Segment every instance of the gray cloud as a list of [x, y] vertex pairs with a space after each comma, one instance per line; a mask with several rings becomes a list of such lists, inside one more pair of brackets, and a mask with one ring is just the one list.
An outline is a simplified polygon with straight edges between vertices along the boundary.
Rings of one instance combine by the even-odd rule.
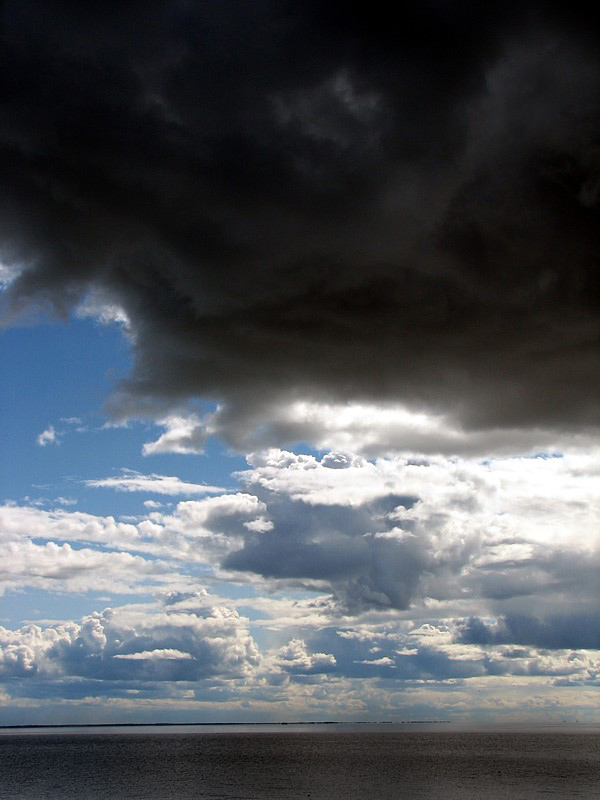
[[[133, 371], [108, 405], [115, 417], [148, 415], [161, 419], [196, 396], [221, 403], [217, 431], [238, 447], [284, 403], [295, 400], [396, 402], [449, 415], [468, 430], [541, 427], [575, 431], [598, 425], [598, 155], [598, 32], [588, 15], [559, 4], [419, 4], [403, 8], [403, 26], [392, 33], [382, 10], [335, 3], [112, 4], [84, 10], [77, 4], [33, 1], [3, 4], [2, 78], [5, 114], [0, 129], [1, 242], [3, 262], [25, 268], [7, 291], [8, 317], [46, 302], [62, 313], [92, 291], [126, 313], [135, 359]], [[205, 433], [191, 429], [176, 445], [187, 452], [201, 449]], [[173, 446], [161, 438], [155, 451]]]
[[506, 647], [499, 641], [469, 641], [461, 634], [466, 630], [460, 620], [434, 620], [420, 627], [413, 623], [374, 625], [368, 629], [340, 629], [325, 627], [309, 637], [309, 647], [322, 649], [331, 654], [328, 672], [362, 680], [374, 679], [380, 685], [404, 684], [409, 686], [424, 681], [445, 681], [450, 679], [458, 683], [488, 676], [569, 676], [570, 681], [597, 681], [598, 667], [597, 653], [591, 652], [573, 652], [578, 648], [566, 645], [566, 640], [549, 652], [543, 643], [526, 647]]
[[503, 644], [524, 645], [531, 645], [542, 648], [555, 649], [600, 649], [600, 620], [597, 612], [584, 612], [555, 614], [545, 620], [523, 613], [508, 614], [492, 624], [487, 623], [475, 616], [467, 620], [458, 635], [458, 641], [470, 644], [491, 645]]
[[345, 469], [331, 469], [331, 462], [339, 463], [339, 456], [324, 456], [320, 462], [314, 457], [273, 451], [251, 456], [252, 468], [241, 475], [249, 491], [263, 503], [271, 528], [262, 534], [249, 530], [222, 556], [221, 567], [281, 581], [297, 581], [309, 588], [332, 592], [343, 609], [355, 614], [369, 608], [405, 610], [424, 601], [475, 603], [500, 615], [535, 608], [551, 614], [568, 603], [571, 608], [588, 609], [597, 595], [598, 554], [595, 515], [595, 457], [511, 459], [485, 463], [447, 460], [413, 462], [404, 460], [369, 462], [357, 460]]

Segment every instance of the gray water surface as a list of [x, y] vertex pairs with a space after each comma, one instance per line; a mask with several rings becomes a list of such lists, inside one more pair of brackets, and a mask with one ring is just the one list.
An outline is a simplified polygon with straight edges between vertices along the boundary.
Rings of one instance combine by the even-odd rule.
[[83, 735], [64, 728], [61, 733], [14, 733], [4, 730], [0, 736], [0, 798], [14, 800], [154, 800], [203, 798], [248, 800], [302, 798], [314, 800], [347, 800], [419, 798], [469, 799], [600, 798], [600, 738], [593, 733], [553, 732], [474, 732], [393, 730], [315, 727], [268, 730], [241, 727], [234, 729], [187, 729], [122, 732], [92, 731]]

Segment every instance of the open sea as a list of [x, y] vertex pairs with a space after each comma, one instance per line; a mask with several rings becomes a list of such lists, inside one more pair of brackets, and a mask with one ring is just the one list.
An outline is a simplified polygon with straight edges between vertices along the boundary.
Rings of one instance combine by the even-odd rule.
[[187, 800], [196, 799], [259, 800], [263, 798], [327, 800], [397, 800], [418, 798], [504, 800], [528, 800], [532, 798], [600, 798], [600, 730], [598, 726], [564, 727], [523, 731], [514, 729], [460, 730], [451, 725], [372, 724], [316, 724], [310, 725], [171, 726], [28, 729], [0, 729], [0, 798], [10, 800]]

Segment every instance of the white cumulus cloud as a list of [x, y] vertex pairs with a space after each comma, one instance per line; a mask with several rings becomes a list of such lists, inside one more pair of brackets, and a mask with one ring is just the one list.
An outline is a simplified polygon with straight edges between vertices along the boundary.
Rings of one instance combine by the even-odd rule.
[[44, 447], [50, 444], [60, 444], [59, 435], [55, 429], [53, 425], [49, 425], [43, 432], [38, 435], [36, 441], [39, 446]]
[[157, 421], [157, 424], [166, 428], [165, 432], [155, 441], [144, 444], [142, 453], [147, 456], [165, 453], [192, 454], [198, 454], [203, 452], [204, 446], [209, 433], [206, 421], [202, 421], [195, 413], [187, 416], [173, 415]]

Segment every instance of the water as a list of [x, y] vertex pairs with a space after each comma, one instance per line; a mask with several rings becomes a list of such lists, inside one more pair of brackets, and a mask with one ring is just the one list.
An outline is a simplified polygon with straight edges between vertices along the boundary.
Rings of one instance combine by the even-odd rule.
[[546, 731], [528, 732], [417, 730], [392, 725], [384, 732], [378, 726], [239, 727], [235, 728], [202, 728], [146, 729], [88, 730], [85, 734], [68, 730], [26, 734], [3, 731], [0, 737], [0, 798], [14, 800], [186, 800], [190, 799], [237, 800], [307, 798], [314, 800], [397, 800], [417, 798], [464, 799], [600, 798], [600, 738], [593, 732], [582, 733]]

